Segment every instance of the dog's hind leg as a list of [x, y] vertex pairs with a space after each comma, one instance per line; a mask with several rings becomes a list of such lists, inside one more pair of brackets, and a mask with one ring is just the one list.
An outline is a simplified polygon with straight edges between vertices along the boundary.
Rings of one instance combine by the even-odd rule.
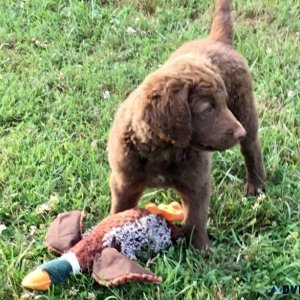
[[228, 105], [230, 109], [243, 126], [247, 133], [245, 138], [240, 143], [241, 147], [241, 151], [244, 157], [246, 168], [246, 180], [245, 191], [246, 195], [257, 195], [263, 192], [266, 186], [266, 177], [264, 168], [261, 148], [258, 133], [258, 118], [256, 108], [254, 102], [251, 84], [249, 78], [244, 80], [244, 88], [237, 92], [238, 96], [234, 105]]
[[[266, 184], [266, 178], [263, 164], [261, 148], [257, 132], [257, 126], [253, 126], [253, 124], [250, 126], [246, 127], [247, 134], [246, 138], [241, 141], [241, 151], [244, 157], [246, 166], [247, 176], [247, 181], [245, 187], [245, 191], [246, 195], [257, 195], [261, 193], [265, 190]], [[253, 122], [257, 123], [257, 117], [253, 116]]]

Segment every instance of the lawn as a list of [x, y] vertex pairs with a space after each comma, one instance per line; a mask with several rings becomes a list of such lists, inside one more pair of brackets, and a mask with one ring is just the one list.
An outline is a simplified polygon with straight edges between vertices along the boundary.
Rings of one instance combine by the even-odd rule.
[[[200, 253], [187, 248], [181, 242], [148, 263], [148, 268], [165, 279], [161, 286], [135, 283], [113, 288], [97, 286], [89, 274], [72, 277], [64, 284], [39, 293], [26, 291], [20, 285], [22, 278], [38, 264], [54, 257], [46, 248], [43, 241], [47, 227], [59, 212], [77, 209], [85, 211], [87, 228], [108, 214], [110, 205], [109, 176], [106, 147], [108, 133], [117, 107], [130, 92], [174, 50], [184, 41], [205, 36], [209, 30], [214, 0], [152, 0], [116, 1], [80, 0], [0, 0], [0, 299], [95, 299], [183, 299], [266, 299], [273, 285], [300, 285], [300, 279], [300, 83], [300, 5], [298, 0], [234, 1], [235, 46], [248, 61], [253, 78], [256, 101], [260, 116], [260, 133], [268, 181], [267, 193], [257, 199], [243, 197], [244, 167], [239, 147], [220, 153], [214, 153], [213, 175], [214, 187], [210, 210], [209, 232], [213, 237], [212, 248]], [[150, 201], [165, 202], [177, 199], [177, 195], [171, 191], [155, 190], [146, 192], [140, 204]]]

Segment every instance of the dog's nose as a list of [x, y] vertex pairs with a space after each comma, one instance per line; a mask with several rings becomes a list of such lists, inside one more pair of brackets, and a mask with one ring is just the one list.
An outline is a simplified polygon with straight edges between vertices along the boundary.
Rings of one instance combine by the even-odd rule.
[[246, 135], [247, 133], [245, 129], [241, 126], [236, 130], [235, 129], [234, 136], [235, 138], [239, 140], [243, 139]]

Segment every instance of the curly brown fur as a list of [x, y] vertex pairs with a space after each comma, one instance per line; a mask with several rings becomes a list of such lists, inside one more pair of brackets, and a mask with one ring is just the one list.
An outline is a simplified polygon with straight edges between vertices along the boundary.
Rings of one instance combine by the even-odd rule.
[[241, 141], [241, 150], [245, 158], [247, 173], [246, 194], [256, 194], [265, 188], [265, 177], [259, 140], [257, 136], [257, 114], [253, 99], [251, 78], [246, 62], [232, 47], [232, 25], [230, 15], [230, 0], [221, 0], [216, 2], [216, 10], [211, 32], [207, 39], [187, 42], [171, 55], [164, 65], [147, 77], [139, 87], [123, 102], [118, 111], [110, 134], [108, 146], [110, 164], [112, 171], [110, 184], [112, 195], [111, 213], [115, 213], [135, 206], [144, 189], [148, 187], [171, 187], [177, 190], [181, 197], [185, 212], [184, 231], [189, 236], [193, 231], [193, 244], [199, 248], [205, 247], [209, 242], [206, 230], [207, 214], [210, 195], [210, 151], [228, 149]]

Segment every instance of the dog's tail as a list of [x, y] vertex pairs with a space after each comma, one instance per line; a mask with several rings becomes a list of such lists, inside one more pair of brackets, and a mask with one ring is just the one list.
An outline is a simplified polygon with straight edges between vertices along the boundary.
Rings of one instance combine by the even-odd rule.
[[214, 39], [212, 40], [217, 41], [222, 42], [226, 44], [233, 45], [233, 26], [231, 16], [231, 0], [216, 0], [215, 11], [213, 19], [213, 21], [210, 34], [209, 33], [209, 38]]

